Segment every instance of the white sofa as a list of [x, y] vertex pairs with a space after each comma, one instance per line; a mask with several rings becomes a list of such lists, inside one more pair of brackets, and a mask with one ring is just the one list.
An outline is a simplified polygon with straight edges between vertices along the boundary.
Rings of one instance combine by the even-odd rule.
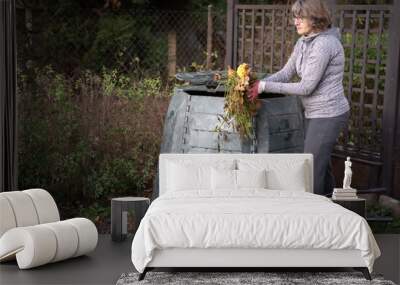
[[83, 218], [77, 218], [61, 221], [56, 204], [52, 196], [46, 191], [42, 189], [30, 189], [23, 191], [18, 191], [4, 192], [0, 193], [0, 262], [16, 259], [20, 269], [27, 269], [43, 265], [48, 263], [55, 262], [86, 254], [94, 250], [96, 247], [98, 239], [98, 233], [96, 227], [90, 220]]
[[[159, 198], [154, 200], [142, 221], [132, 243], [132, 263], [141, 274], [139, 280], [143, 279], [147, 271], [154, 268], [171, 267], [234, 267], [238, 268], [255, 267], [351, 267], [361, 270], [368, 280], [374, 259], [381, 255], [367, 223], [362, 217], [332, 202], [328, 198], [313, 194], [313, 159], [311, 154], [161, 154], [159, 161]], [[259, 178], [263, 170], [266, 175], [264, 183]]]

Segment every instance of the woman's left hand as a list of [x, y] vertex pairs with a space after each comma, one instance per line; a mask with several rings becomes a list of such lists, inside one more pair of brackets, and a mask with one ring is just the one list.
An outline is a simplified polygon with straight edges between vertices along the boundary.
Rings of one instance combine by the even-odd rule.
[[258, 80], [256, 80], [252, 85], [249, 90], [247, 95], [249, 100], [252, 101], [254, 101], [258, 96], [258, 90], [260, 81]]

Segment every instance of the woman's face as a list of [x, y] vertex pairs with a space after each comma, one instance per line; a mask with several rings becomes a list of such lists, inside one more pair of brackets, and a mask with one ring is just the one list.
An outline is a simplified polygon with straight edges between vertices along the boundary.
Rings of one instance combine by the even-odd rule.
[[312, 27], [310, 19], [298, 17], [294, 17], [293, 20], [294, 20], [294, 24], [297, 30], [297, 33], [302, 36], [303, 35], [307, 35], [311, 33], [312, 31]]

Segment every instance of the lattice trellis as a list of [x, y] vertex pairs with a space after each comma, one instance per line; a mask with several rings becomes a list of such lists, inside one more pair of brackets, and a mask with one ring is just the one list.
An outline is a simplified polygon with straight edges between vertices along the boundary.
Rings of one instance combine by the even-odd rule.
[[261, 72], [272, 73], [281, 69], [289, 57], [296, 39], [296, 35], [294, 27], [291, 23], [291, 17], [290, 8], [285, 5], [271, 5], [266, 8], [255, 8], [251, 5], [237, 5], [236, 18], [235, 22], [239, 24], [235, 30], [236, 46], [237, 53], [235, 59], [235, 63], [247, 62], [250, 63], [254, 70]]
[[[337, 146], [338, 151], [342, 150], [372, 159], [380, 160], [382, 141], [382, 121], [384, 88], [386, 72], [386, 67], [390, 5], [341, 5], [336, 7], [334, 15], [335, 26], [340, 27], [346, 60], [344, 79], [345, 94], [351, 104], [351, 117], [348, 128], [341, 137]], [[283, 67], [291, 53], [298, 37], [293, 24], [290, 6], [284, 5], [235, 5], [234, 52], [234, 65], [244, 62], [250, 63], [254, 70], [259, 72], [274, 73]]]
[[341, 28], [342, 41], [345, 51], [346, 58], [344, 79], [345, 93], [351, 104], [351, 117], [348, 130], [342, 138], [341, 144], [349, 149], [375, 156], [379, 159], [382, 143], [382, 124], [384, 89], [386, 70], [386, 65], [388, 46], [388, 34], [390, 14], [390, 6], [380, 6], [376, 5], [360, 6], [348, 5], [346, 6], [338, 6], [335, 15], [335, 21], [337, 26]]

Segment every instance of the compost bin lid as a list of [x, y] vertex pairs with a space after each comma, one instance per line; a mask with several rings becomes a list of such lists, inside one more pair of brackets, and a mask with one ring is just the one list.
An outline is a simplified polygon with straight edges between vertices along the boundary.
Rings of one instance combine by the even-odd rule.
[[[175, 78], [187, 84], [180, 87], [183, 91], [189, 94], [194, 95], [199, 95], [212, 96], [223, 97], [225, 92], [225, 87], [224, 82], [227, 78], [227, 71], [226, 70], [222, 71], [208, 71], [188, 72], [176, 73]], [[260, 94], [259, 98], [267, 98], [282, 97], [285, 95], [268, 93], [263, 93], [262, 95]], [[264, 73], [256, 73], [258, 79], [264, 78], [268, 74]]]
[[191, 94], [196, 94], [213, 93], [211, 94], [220, 93], [225, 93], [225, 87], [222, 81], [226, 80], [226, 71], [199, 71], [197, 72], [190, 72], [178, 73], [175, 75], [176, 79], [183, 82], [187, 84], [187, 85], [182, 86], [182, 90]]

